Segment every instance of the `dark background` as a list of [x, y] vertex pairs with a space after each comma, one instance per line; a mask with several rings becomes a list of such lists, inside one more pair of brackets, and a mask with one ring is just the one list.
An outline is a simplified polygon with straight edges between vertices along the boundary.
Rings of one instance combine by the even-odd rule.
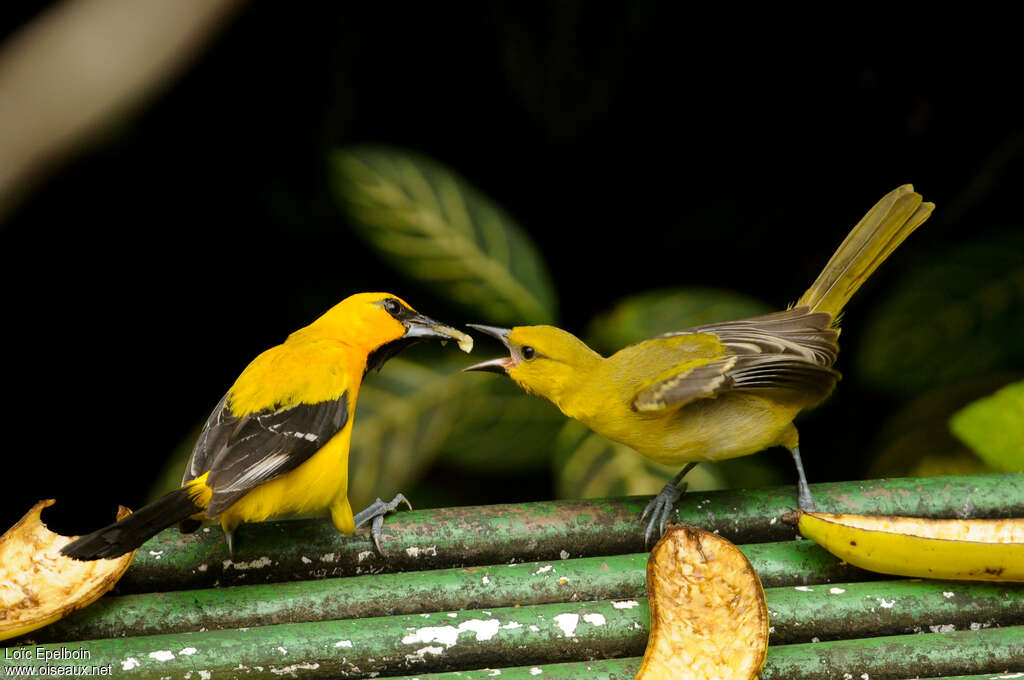
[[[4, 376], [2, 389], [3, 525], [8, 527], [39, 498], [57, 497], [55, 527], [78, 533], [107, 521], [116, 502], [139, 507], [163, 461], [205, 415], [251, 358], [353, 291], [383, 289], [404, 296], [424, 312], [457, 324], [474, 321], [430, 298], [379, 260], [348, 229], [330, 194], [324, 158], [333, 147], [366, 142], [406, 147], [431, 156], [455, 169], [512, 214], [536, 241], [556, 281], [563, 327], [575, 332], [625, 294], [672, 285], [708, 285], [741, 291], [782, 307], [803, 292], [851, 225], [884, 193], [908, 181], [939, 206], [934, 218], [905, 244], [848, 307], [839, 369], [858, 341], [858, 323], [891, 276], [948, 243], [1019, 224], [1024, 50], [1015, 21], [926, 20], [916, 14], [782, 15], [668, 2], [578, 3], [533, 4], [255, 3], [244, 9], [186, 73], [141, 111], [119, 123], [103, 141], [56, 171], [0, 225]], [[894, 405], [845, 381], [835, 397], [801, 426], [810, 481], [858, 477], [865, 471], [857, 456], [814, 456], [808, 443], [856, 452], [869, 441], [875, 416]], [[488, 486], [447, 467], [430, 478], [451, 491], [451, 504], [551, 498], [550, 480], [533, 475]], [[31, 16], [6, 16], [8, 34]]]

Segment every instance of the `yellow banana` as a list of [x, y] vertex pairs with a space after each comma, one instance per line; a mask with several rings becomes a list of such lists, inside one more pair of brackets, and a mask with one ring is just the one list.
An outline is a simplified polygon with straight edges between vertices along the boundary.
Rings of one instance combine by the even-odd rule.
[[747, 680], [757, 678], [764, 664], [768, 641], [768, 614], [763, 588], [752, 566], [736, 546], [720, 536], [692, 527], [672, 527], [653, 549], [648, 562], [647, 579], [651, 618], [651, 633], [636, 680], [709, 680], [715, 678], [733, 678]]
[[1002, 581], [1024, 581], [1024, 518], [1006, 519], [945, 520], [892, 516], [876, 516], [798, 512], [798, 529], [803, 536], [813, 540], [836, 557], [863, 569], [893, 575], [940, 579]]

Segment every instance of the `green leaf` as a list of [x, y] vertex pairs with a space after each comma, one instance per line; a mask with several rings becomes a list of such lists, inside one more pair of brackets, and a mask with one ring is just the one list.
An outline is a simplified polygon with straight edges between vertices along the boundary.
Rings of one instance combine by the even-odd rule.
[[955, 413], [950, 421], [950, 430], [961, 440], [970, 446], [980, 458], [993, 467], [1004, 472], [1024, 472], [1024, 380], [1008, 385], [989, 396], [976, 401]]
[[976, 243], [958, 246], [930, 259], [904, 276], [877, 308], [866, 326], [855, 365], [860, 376], [875, 387], [899, 394], [915, 394], [930, 388], [1001, 370], [1019, 369], [1024, 363], [1024, 234], [1004, 233]]
[[598, 316], [589, 324], [586, 334], [588, 344], [603, 353], [612, 353], [623, 347], [660, 334], [705, 324], [753, 316], [773, 311], [770, 307], [754, 299], [734, 292], [707, 288], [676, 288], [644, 292], [621, 300], [609, 311]]
[[434, 290], [444, 299], [453, 300], [494, 323], [551, 323], [556, 317], [556, 299], [549, 276], [535, 245], [507, 213], [451, 170], [433, 160], [404, 150], [362, 146], [335, 151], [330, 160], [334, 194], [362, 238], [402, 273]]
[[552, 445], [556, 435], [566, 422], [566, 417], [552, 404], [546, 400], [527, 394], [509, 379], [491, 375], [464, 376], [468, 383], [475, 383], [471, 394], [465, 398], [462, 412], [443, 448], [441, 460], [461, 469], [498, 474], [506, 471], [547, 470], [551, 463]]
[[[591, 431], [579, 422], [569, 421], [560, 432], [555, 443], [555, 457], [556, 491], [559, 498], [591, 498], [628, 495], [654, 495], [681, 470], [682, 465], [666, 465], [650, 460], [627, 446], [607, 439]], [[782, 483], [782, 476], [764, 461], [748, 457], [715, 463], [702, 463], [687, 474], [686, 481], [690, 490], [701, 491], [741, 486], [752, 488]]]

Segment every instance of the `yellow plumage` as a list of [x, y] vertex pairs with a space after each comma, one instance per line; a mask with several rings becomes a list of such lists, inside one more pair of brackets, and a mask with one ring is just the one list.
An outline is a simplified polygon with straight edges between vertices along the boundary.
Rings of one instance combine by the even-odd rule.
[[356, 336], [361, 342], [368, 338], [371, 343], [350, 341], [332, 325], [316, 324], [291, 335], [286, 342], [262, 353], [246, 368], [229, 391], [231, 412], [238, 418], [267, 409], [277, 410], [299, 405], [329, 402], [347, 394], [348, 415], [345, 426], [320, 447], [315, 454], [296, 468], [255, 487], [224, 511], [219, 518], [223, 529], [230, 532], [241, 522], [254, 522], [284, 514], [307, 514], [327, 509], [338, 531], [351, 535], [354, 530], [352, 510], [347, 498], [348, 454], [356, 402], [367, 356], [373, 349], [405, 329], [387, 328], [391, 324], [382, 323], [381, 335]]
[[[475, 326], [503, 340], [511, 356], [478, 364], [467, 369], [504, 372], [525, 390], [551, 400], [568, 416], [577, 419], [604, 436], [627, 445], [658, 462], [676, 464], [728, 459], [780, 445], [792, 451], [801, 477], [801, 506], [811, 503], [799, 458], [797, 431], [792, 422], [799, 411], [819, 404], [831, 391], [840, 376], [832, 367], [838, 352], [838, 317], [844, 305], [879, 264], [929, 216], [934, 206], [926, 202], [907, 184], [884, 196], [851, 231], [813, 284], [789, 311], [689, 329], [646, 340], [604, 358], [566, 331], [550, 326], [528, 326], [509, 329]], [[654, 520], [664, 524], [665, 515], [680, 493], [673, 482], [652, 503]]]
[[[337, 530], [350, 535], [357, 524], [347, 496], [349, 448], [358, 393], [364, 373], [406, 345], [424, 339], [456, 340], [466, 352], [473, 347], [469, 336], [419, 314], [400, 299], [387, 293], [362, 293], [345, 299], [311, 324], [289, 336], [284, 343], [266, 350], [248, 365], [215, 408], [198, 439], [183, 476], [182, 487], [120, 521], [70, 543], [63, 552], [79, 559], [110, 557], [130, 551], [163, 528], [181, 521], [183, 531], [194, 530], [202, 519], [219, 519], [231, 548], [232, 531], [242, 522], [261, 521], [274, 516], [328, 511]], [[390, 503], [379, 502], [361, 513], [361, 521], [374, 520], [373, 536], [379, 547], [379, 518], [405, 498], [400, 495]]]

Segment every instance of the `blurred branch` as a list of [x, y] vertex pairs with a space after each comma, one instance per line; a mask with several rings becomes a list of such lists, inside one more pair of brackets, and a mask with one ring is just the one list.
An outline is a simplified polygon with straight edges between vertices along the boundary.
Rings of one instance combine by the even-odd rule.
[[180, 72], [243, 2], [237, 0], [64, 0], [38, 16], [0, 47], [0, 216], [4, 216], [45, 172], [92, 142], [109, 124], [139, 104]]

